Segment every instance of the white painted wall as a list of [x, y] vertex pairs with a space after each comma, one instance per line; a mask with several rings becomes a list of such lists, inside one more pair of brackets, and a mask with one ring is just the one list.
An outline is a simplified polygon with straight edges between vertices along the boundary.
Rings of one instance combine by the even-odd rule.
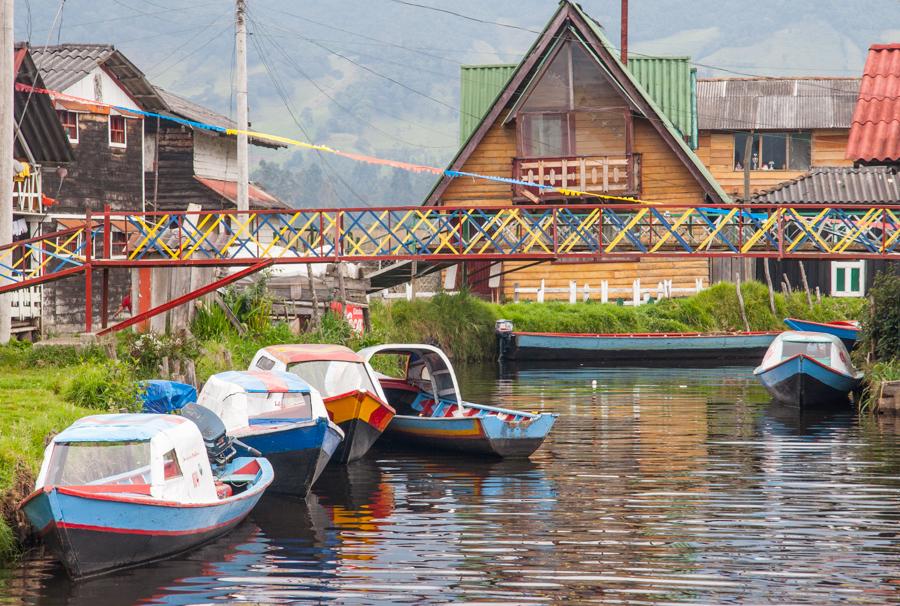
[[237, 149], [235, 140], [230, 137], [223, 137], [194, 130], [194, 171], [197, 176], [222, 180], [237, 181], [238, 175], [236, 153]]
[[79, 81], [62, 91], [66, 94], [82, 98], [90, 99], [104, 103], [134, 108], [135, 104], [115, 80], [108, 75], [102, 68], [96, 67], [93, 71]]

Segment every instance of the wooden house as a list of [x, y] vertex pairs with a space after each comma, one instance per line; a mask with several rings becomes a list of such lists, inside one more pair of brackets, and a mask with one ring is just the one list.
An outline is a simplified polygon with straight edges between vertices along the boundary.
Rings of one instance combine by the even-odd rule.
[[[744, 198], [744, 168], [747, 161], [750, 165], [750, 194], [755, 193], [801, 177], [812, 169], [823, 167], [850, 166], [854, 163], [846, 157], [847, 141], [860, 83], [860, 78], [794, 77], [790, 78], [733, 78], [699, 79], [696, 86], [696, 108], [698, 128], [697, 155], [726, 192], [736, 198]], [[748, 137], [751, 151], [748, 160], [744, 158]]]
[[[58, 91], [79, 100], [56, 99], [55, 110], [73, 151], [72, 160], [61, 170], [44, 176], [43, 191], [58, 202], [47, 212], [46, 221], [56, 228], [66, 228], [83, 221], [85, 212], [101, 213], [107, 204], [115, 211], [186, 210], [190, 204], [212, 210], [234, 207], [236, 196], [236, 139], [111, 107], [126, 107], [228, 127], [234, 125], [226, 118], [151, 84], [137, 66], [113, 46], [96, 44], [67, 44], [32, 50], [46, 88]], [[76, 279], [50, 283], [43, 288], [44, 328], [56, 332], [77, 332], [84, 328], [84, 281]], [[134, 272], [126, 269], [111, 269], [109, 279], [110, 305], [113, 310], [131, 293], [137, 310], [150, 307], [150, 293], [162, 298], [178, 294], [157, 280], [152, 287], [139, 285]], [[280, 208], [286, 205], [258, 187], [250, 186], [250, 208]], [[94, 326], [101, 326], [100, 280], [94, 280]]]
[[[659, 76], [656, 70], [647, 69], [643, 83], [619, 58], [599, 25], [575, 3], [564, 0], [521, 62], [504, 73], [483, 75], [488, 78], [506, 78], [499, 93], [492, 95], [483, 114], [477, 113], [477, 98], [463, 100], [463, 121], [472, 120], [472, 127], [448, 169], [513, 178], [524, 174], [559, 175], [563, 163], [585, 173], [569, 176], [591, 193], [636, 196], [649, 201], [696, 204], [729, 202], [729, 198], [691, 148], [690, 72], [686, 58], [659, 62], [667, 66], [663, 73], [681, 73], [683, 77]], [[468, 281], [477, 291], [488, 285], [493, 297], [513, 298], [515, 285], [566, 289], [572, 280], [598, 288], [604, 279], [610, 288], [630, 288], [635, 277], [654, 285], [661, 280], [672, 280], [674, 288], [693, 288], [698, 279], [709, 280], [709, 263], [704, 259], [647, 259], [641, 260], [568, 264], [562, 260], [524, 268], [525, 263], [503, 262], [503, 276], [495, 281], [473, 276], [500, 273], [500, 267], [468, 267]], [[531, 191], [502, 183], [467, 179], [444, 178], [440, 179], [425, 201], [425, 205], [460, 205], [493, 206], [579, 202], [553, 193], [537, 195]], [[545, 298], [569, 298], [561, 291]], [[463, 76], [477, 80], [476, 69]], [[681, 129], [669, 115], [677, 116]], [[664, 109], [663, 103], [679, 104]], [[649, 90], [656, 88], [656, 99]]]

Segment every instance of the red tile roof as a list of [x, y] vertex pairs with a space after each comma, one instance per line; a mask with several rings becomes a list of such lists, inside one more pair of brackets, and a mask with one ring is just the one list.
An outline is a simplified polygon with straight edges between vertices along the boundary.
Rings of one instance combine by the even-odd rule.
[[870, 47], [861, 83], [859, 96], [851, 125], [847, 151], [847, 157], [852, 160], [871, 162], [887, 162], [900, 160], [900, 43], [874, 45]]
[[[248, 194], [250, 205], [252, 209], [287, 209], [289, 206], [257, 186], [251, 183]], [[237, 183], [234, 181], [229, 181], [195, 176], [196, 180], [223, 197], [236, 204], [237, 194]]]

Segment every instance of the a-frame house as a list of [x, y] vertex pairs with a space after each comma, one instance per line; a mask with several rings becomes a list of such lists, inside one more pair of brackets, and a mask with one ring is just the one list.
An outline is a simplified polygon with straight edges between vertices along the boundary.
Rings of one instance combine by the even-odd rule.
[[[569, 188], [616, 196], [633, 196], [649, 201], [696, 204], [731, 201], [686, 142], [682, 134], [629, 69], [622, 62], [600, 26], [576, 4], [563, 0], [545, 28], [521, 61], [450, 164], [449, 169], [519, 179], [526, 175], [533, 181], [538, 176], [546, 184], [564, 188], [560, 175], [565, 172]], [[566, 289], [575, 280], [581, 289], [585, 283], [596, 289], [604, 279], [610, 289], [630, 288], [635, 278], [652, 285], [671, 279], [675, 288], [693, 288], [696, 278], [709, 279], [709, 263], [705, 260], [644, 260], [568, 264], [563, 260], [515, 270], [526, 263], [507, 263], [468, 268], [467, 279], [473, 290], [499, 298], [513, 299], [514, 284], [526, 289], [544, 284], [547, 289]], [[597, 199], [573, 198], [497, 182], [443, 176], [428, 195], [425, 205], [476, 206], [534, 205], [582, 201], [597, 203]], [[568, 293], [548, 293], [546, 298], [568, 298]], [[487, 280], [488, 274], [501, 274], [503, 278]]]

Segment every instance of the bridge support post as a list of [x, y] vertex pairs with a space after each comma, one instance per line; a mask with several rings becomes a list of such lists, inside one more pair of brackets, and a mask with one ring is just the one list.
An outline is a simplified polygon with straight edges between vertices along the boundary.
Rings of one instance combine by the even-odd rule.
[[92, 323], [93, 317], [93, 297], [92, 268], [91, 264], [93, 243], [92, 234], [92, 221], [90, 208], [86, 212], [84, 238], [85, 236], [85, 262], [84, 266], [85, 276], [85, 333], [91, 333], [93, 328]]

